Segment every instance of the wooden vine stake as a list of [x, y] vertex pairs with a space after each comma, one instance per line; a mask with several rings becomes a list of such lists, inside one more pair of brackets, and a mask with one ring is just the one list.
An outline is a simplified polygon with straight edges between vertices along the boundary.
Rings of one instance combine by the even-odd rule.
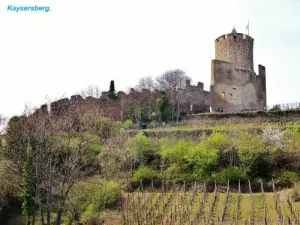
[[229, 185], [229, 179], [227, 183], [227, 188], [226, 193], [225, 202], [223, 207], [221, 216], [220, 221], [221, 219], [221, 224], [223, 224], [225, 218], [226, 212], [227, 207], [229, 199], [229, 192], [230, 194], [229, 190], [230, 186]]
[[248, 180], [249, 187], [250, 197], [251, 210], [250, 213], [250, 225], [254, 225], [254, 205], [253, 205], [254, 203], [252, 190], [250, 180]]
[[241, 188], [240, 185], [240, 179], [238, 182], [238, 188], [237, 197], [235, 213], [235, 224], [238, 225], [239, 215], [240, 199]]
[[272, 186], [274, 195], [275, 203], [275, 208], [279, 217], [280, 221], [284, 220], [283, 219], [283, 214], [282, 209], [280, 205], [280, 202], [279, 195], [276, 190], [275, 184], [273, 178], [272, 181]]
[[261, 194], [263, 206], [264, 214], [264, 224], [267, 225], [268, 225], [267, 216], [266, 201], [264, 191], [263, 183], [262, 179], [260, 179], [261, 189]]

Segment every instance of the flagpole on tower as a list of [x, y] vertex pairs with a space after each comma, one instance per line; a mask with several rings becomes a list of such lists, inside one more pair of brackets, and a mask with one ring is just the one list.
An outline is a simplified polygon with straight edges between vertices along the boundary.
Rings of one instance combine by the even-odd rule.
[[248, 37], [249, 35], [249, 22], [248, 20], [248, 25], [246, 27], [247, 32], [248, 30]]
[[249, 35], [250, 27], [249, 24], [249, 20], [248, 22], [248, 37]]

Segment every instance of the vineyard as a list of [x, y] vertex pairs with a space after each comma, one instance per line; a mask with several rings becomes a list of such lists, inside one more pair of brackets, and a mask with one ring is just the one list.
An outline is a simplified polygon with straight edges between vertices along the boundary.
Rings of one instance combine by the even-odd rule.
[[148, 224], [152, 225], [161, 224], [169, 225], [214, 224], [266, 224], [300, 224], [299, 216], [300, 206], [297, 202], [293, 202], [284, 191], [277, 191], [273, 182], [273, 192], [264, 192], [264, 186], [261, 180], [261, 192], [252, 193], [251, 183], [249, 180], [248, 185], [248, 193], [242, 193], [240, 183], [237, 189], [231, 189], [228, 181], [227, 187], [214, 185], [213, 190], [207, 190], [206, 184], [199, 184], [195, 183], [192, 188], [186, 190], [185, 185], [180, 187], [176, 186], [166, 189], [163, 184], [159, 192], [154, 190], [141, 188], [137, 191], [132, 193], [126, 193], [121, 210], [123, 220], [122, 224], [133, 225]]

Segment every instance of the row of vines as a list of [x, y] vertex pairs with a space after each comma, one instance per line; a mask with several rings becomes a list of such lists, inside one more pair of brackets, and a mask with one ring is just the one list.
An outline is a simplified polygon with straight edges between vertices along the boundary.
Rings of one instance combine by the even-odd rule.
[[212, 189], [205, 184], [199, 184], [195, 183], [191, 188], [186, 188], [185, 184], [181, 186], [176, 186], [165, 188], [164, 183], [159, 191], [144, 189], [141, 185], [137, 191], [130, 193], [126, 193], [124, 199], [121, 209], [123, 224], [129, 225], [159, 225], [157, 224], [168, 225], [217, 224], [223, 225], [232, 224], [236, 225], [241, 224], [247, 224], [251, 225], [258, 224], [300, 224], [300, 218], [299, 216], [300, 206], [291, 199], [276, 191], [275, 185], [273, 182], [273, 192], [265, 192], [263, 183], [261, 180], [261, 192], [252, 192], [251, 184], [248, 180], [249, 188], [248, 193], [242, 192], [240, 182], [237, 188], [231, 188], [229, 180], [227, 186], [219, 186], [215, 183]]

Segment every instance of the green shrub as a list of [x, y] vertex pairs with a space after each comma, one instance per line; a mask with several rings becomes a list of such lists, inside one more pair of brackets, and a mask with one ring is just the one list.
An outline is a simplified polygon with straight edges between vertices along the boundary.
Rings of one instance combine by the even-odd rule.
[[138, 133], [135, 137], [131, 138], [130, 138], [126, 141], [125, 146], [129, 148], [131, 157], [133, 158], [135, 166], [137, 167], [140, 165], [151, 165], [155, 159], [159, 158], [157, 146], [152, 142], [142, 133]]
[[175, 164], [170, 165], [163, 173], [164, 179], [169, 180], [173, 180], [171, 179], [178, 178], [182, 173], [182, 169], [179, 165]]
[[[81, 215], [81, 219], [80, 219], [82, 222], [86, 221], [87, 218], [94, 213], [94, 208], [93, 204], [89, 203], [91, 204], [87, 203], [87, 204], [89, 204], [84, 206], [84, 210]], [[79, 219], [78, 218], [74, 218], [73, 220], [75, 221]]]
[[77, 183], [70, 191], [69, 197], [66, 209], [69, 221], [72, 222], [77, 221], [81, 218], [82, 222], [86, 216], [92, 214], [97, 214], [101, 213], [104, 209], [108, 208], [112, 208], [116, 207], [121, 197], [121, 188], [119, 184], [115, 182], [111, 181], [104, 181], [98, 177], [94, 177]]
[[296, 183], [291, 191], [290, 196], [291, 194], [292, 199], [295, 201], [300, 201], [300, 184], [298, 183]]
[[145, 166], [141, 166], [138, 170], [136, 170], [133, 176], [133, 181], [139, 181], [141, 180], [150, 181], [156, 178], [158, 178], [158, 173], [156, 171], [149, 167]]
[[92, 134], [96, 135], [102, 139], [103, 140], [104, 140], [110, 137], [112, 133], [113, 129], [113, 121], [109, 118], [101, 117], [103, 118], [97, 118], [99, 119], [95, 120], [91, 126], [91, 130]]
[[122, 128], [126, 129], [133, 125], [132, 120], [127, 120], [123, 122], [121, 126]]
[[209, 136], [205, 141], [207, 146], [211, 149], [224, 150], [231, 149], [233, 145], [233, 144], [230, 138], [226, 133], [215, 132]]
[[274, 105], [269, 111], [272, 111], [270, 112], [275, 111], [281, 111], [280, 105], [276, 104], [278, 105]]
[[118, 205], [117, 204], [121, 197], [121, 188], [119, 184], [115, 182], [111, 181], [104, 181], [101, 186], [95, 188], [91, 194], [90, 193], [91, 203], [92, 203], [94, 208], [94, 212], [99, 212], [107, 208], [114, 208]]
[[249, 176], [253, 178], [258, 178], [258, 177], [267, 179], [271, 178], [271, 176], [273, 168], [269, 159], [270, 158], [270, 154], [266, 152], [260, 152], [258, 153], [252, 157], [248, 172]]
[[189, 151], [187, 155], [185, 157], [190, 167], [193, 172], [193, 175], [201, 179], [211, 175], [212, 171], [216, 168], [218, 161], [218, 150], [209, 145], [207, 140], [203, 140], [200, 144], [192, 145], [189, 147]]
[[182, 183], [187, 182], [198, 180], [200, 179], [195, 179], [195, 177], [189, 173], [182, 173], [184, 174], [179, 174], [178, 177], [177, 177], [171, 180], [176, 183], [180, 183], [184, 184]]
[[164, 138], [160, 140], [160, 154], [163, 159], [171, 164], [175, 163], [176, 164], [182, 166], [186, 160], [185, 161], [185, 156], [187, 156], [189, 151], [189, 150], [194, 143], [185, 141], [186, 140], [180, 140], [176, 142], [176, 141], [169, 139]]
[[240, 158], [245, 169], [246, 168], [247, 168], [252, 164], [255, 157], [258, 153], [264, 152], [265, 148], [263, 141], [259, 135], [249, 133], [240, 131], [240, 132], [237, 137], [234, 138], [233, 141], [238, 150], [239, 154], [239, 158]]
[[291, 171], [281, 171], [280, 176], [281, 177], [290, 179], [294, 181], [297, 181], [299, 179], [299, 175], [295, 172]]
[[215, 180], [220, 183], [227, 183], [228, 179], [229, 180], [233, 182], [237, 182], [235, 181], [246, 179], [245, 173], [244, 172], [242, 168], [236, 167], [230, 167], [222, 169], [219, 173], [213, 174], [212, 179]]
[[100, 153], [102, 150], [102, 146], [100, 144], [94, 143], [90, 145], [89, 150], [94, 151], [92, 152]]
[[281, 172], [275, 174], [274, 177], [278, 180], [283, 184], [287, 186], [291, 186], [296, 183], [299, 179], [299, 175], [296, 172], [284, 170], [283, 171], [279, 171]]
[[222, 150], [218, 152], [218, 166], [219, 168], [223, 168], [235, 166], [239, 166], [241, 165], [241, 161], [239, 157], [239, 153], [237, 149], [233, 147], [233, 148], [225, 150]]

